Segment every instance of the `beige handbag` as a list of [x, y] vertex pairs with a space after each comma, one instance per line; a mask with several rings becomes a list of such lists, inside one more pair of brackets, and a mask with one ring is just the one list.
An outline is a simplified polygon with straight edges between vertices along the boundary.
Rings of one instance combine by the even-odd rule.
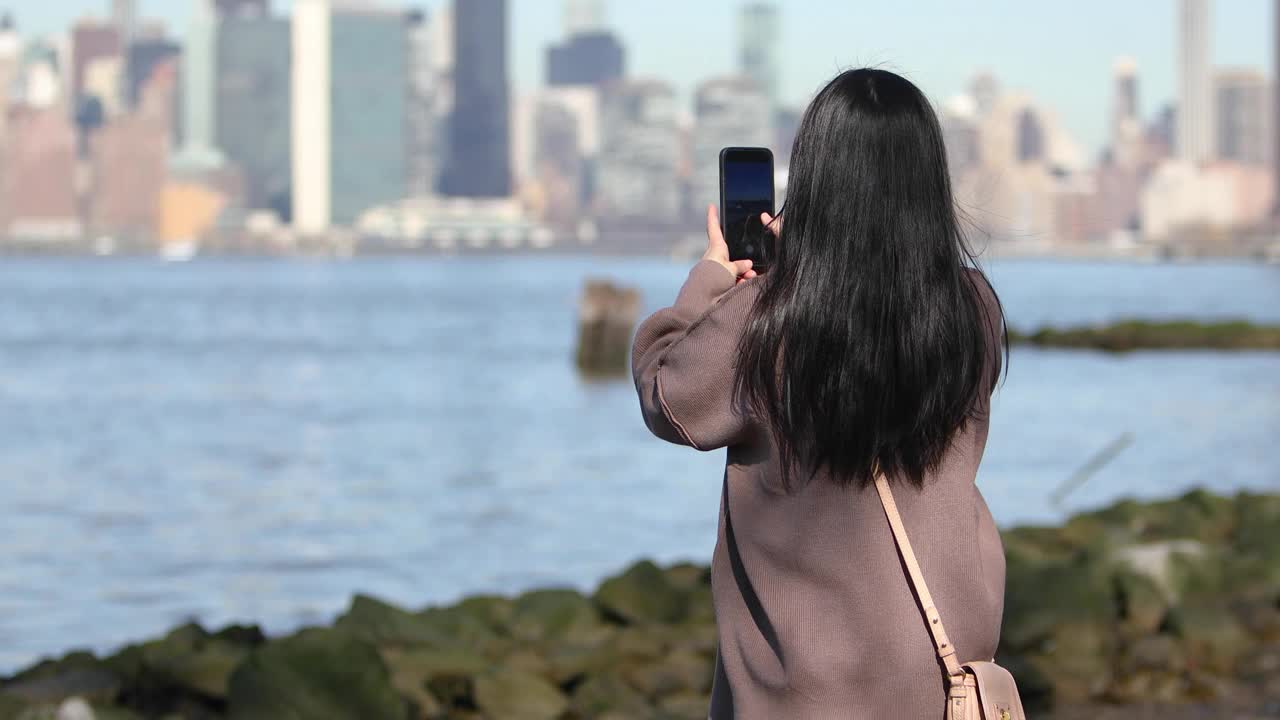
[[878, 493], [898, 548], [907, 567], [909, 581], [919, 602], [937, 653], [946, 668], [948, 692], [945, 720], [1026, 720], [1014, 679], [1008, 671], [991, 660], [959, 663], [932, 599], [911, 546], [888, 483], [882, 474], [877, 474], [875, 482]]

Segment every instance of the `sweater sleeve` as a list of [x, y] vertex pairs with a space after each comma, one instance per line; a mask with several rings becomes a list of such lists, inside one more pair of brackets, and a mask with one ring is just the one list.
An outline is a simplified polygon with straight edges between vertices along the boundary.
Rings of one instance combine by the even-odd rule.
[[732, 396], [737, 344], [742, 330], [746, 307], [742, 300], [755, 279], [739, 284], [724, 267], [712, 260], [701, 260], [693, 266], [673, 305], [659, 310], [642, 322], [636, 332], [632, 349], [632, 371], [646, 425], [659, 438], [705, 451], [721, 448], [741, 440], [749, 422], [733, 408]]

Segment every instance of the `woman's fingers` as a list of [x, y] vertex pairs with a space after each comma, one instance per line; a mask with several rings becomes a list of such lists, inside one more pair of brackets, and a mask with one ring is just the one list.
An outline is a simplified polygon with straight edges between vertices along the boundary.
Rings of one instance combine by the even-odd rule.
[[781, 218], [772, 216], [766, 212], [761, 214], [761, 222], [777, 239], [780, 235], [781, 227]]
[[745, 275], [749, 272], [751, 272], [753, 261], [749, 259], [743, 259], [745, 260], [732, 261], [730, 265], [736, 276], [740, 277]]
[[707, 226], [708, 246], [709, 250], [724, 250], [724, 259], [728, 261], [728, 249], [720, 225], [720, 221], [717, 208], [714, 204], [709, 204], [707, 212]]

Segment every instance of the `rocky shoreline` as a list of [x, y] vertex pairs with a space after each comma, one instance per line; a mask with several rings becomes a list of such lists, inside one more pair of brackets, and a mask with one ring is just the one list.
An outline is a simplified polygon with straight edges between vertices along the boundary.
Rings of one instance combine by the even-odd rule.
[[1099, 326], [1064, 328], [1045, 327], [1029, 332], [1009, 331], [1009, 343], [1052, 348], [1085, 349], [1120, 352], [1150, 349], [1235, 351], [1240, 350], [1280, 350], [1280, 326], [1263, 325], [1241, 320], [1212, 322], [1188, 321], [1153, 321], [1132, 319]]
[[[359, 594], [333, 624], [269, 639], [255, 626], [232, 626], [213, 631], [188, 623], [155, 640], [129, 646], [106, 658], [80, 651], [39, 663], [0, 681], [0, 720], [213, 720], [479, 719], [706, 718], [716, 640], [707, 568], [686, 563], [663, 567], [641, 560], [588, 595], [569, 589], [540, 589], [513, 597], [475, 595], [451, 606], [411, 611]], [[1017, 527], [1003, 532], [1008, 566], [1006, 609], [998, 660], [1016, 673], [1029, 714], [1059, 718], [1280, 718], [1280, 494], [1240, 493], [1229, 498], [1195, 491], [1172, 500], [1145, 503], [1128, 501], [1074, 516], [1058, 527]]]

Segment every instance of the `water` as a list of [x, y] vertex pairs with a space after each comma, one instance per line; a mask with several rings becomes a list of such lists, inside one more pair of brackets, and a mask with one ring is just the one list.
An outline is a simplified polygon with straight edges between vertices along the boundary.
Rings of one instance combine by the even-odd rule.
[[[672, 301], [689, 266], [650, 258], [387, 258], [347, 262], [208, 260], [172, 265], [146, 260], [6, 260], [0, 267], [0, 522], [0, 673], [73, 646], [107, 651], [194, 617], [211, 626], [233, 621], [261, 622], [270, 633], [331, 619], [360, 590], [412, 607], [453, 601], [463, 594], [561, 584], [586, 589], [638, 557], [707, 562], [714, 542], [722, 451], [703, 453], [659, 442], [644, 427], [630, 382], [586, 382], [572, 368], [576, 300], [587, 275], [610, 276], [643, 289], [646, 314]], [[980, 483], [1000, 524], [1047, 521], [1124, 496], [1165, 497], [1195, 487], [1280, 489], [1280, 353], [1137, 353], [1126, 355], [1017, 349], [998, 399]], [[1280, 323], [1280, 268], [1251, 265], [1151, 265], [1006, 261], [991, 269], [1013, 327], [1081, 323], [1125, 317], [1240, 317]], [[1135, 443], [1057, 509], [1047, 496], [1089, 456], [1126, 431]]]

